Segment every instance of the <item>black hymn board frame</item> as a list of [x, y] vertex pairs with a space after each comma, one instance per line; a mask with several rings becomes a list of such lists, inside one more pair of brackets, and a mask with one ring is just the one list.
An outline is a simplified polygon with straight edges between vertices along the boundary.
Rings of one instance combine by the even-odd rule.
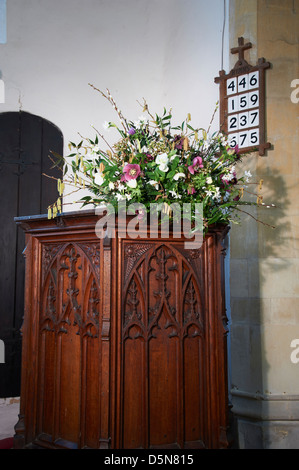
[[228, 137], [231, 147], [239, 146], [239, 153], [246, 153], [258, 151], [260, 156], [265, 156], [265, 150], [271, 147], [270, 143], [266, 142], [265, 131], [265, 71], [272, 65], [263, 58], [258, 59], [257, 65], [253, 66], [248, 63], [244, 58], [244, 51], [253, 47], [250, 42], [244, 44], [244, 37], [238, 38], [238, 47], [232, 48], [230, 53], [240, 55], [233, 69], [226, 75], [224, 70], [219, 72], [219, 76], [214, 79], [215, 83], [220, 83], [220, 129]]

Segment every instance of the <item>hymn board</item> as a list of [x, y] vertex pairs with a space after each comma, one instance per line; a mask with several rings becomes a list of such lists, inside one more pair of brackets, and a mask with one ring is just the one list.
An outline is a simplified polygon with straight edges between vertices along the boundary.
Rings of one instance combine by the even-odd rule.
[[230, 53], [240, 55], [233, 69], [226, 75], [224, 70], [220, 71], [219, 76], [215, 78], [215, 82], [220, 84], [220, 127], [222, 132], [227, 135], [231, 147], [239, 146], [239, 153], [248, 153], [257, 150], [262, 157], [265, 153], [265, 149], [270, 148], [271, 144], [266, 142], [265, 129], [265, 70], [272, 65], [263, 58], [258, 59], [257, 65], [251, 66], [244, 58], [244, 51], [253, 47], [250, 42], [244, 44], [244, 37], [238, 38], [238, 47], [232, 48]]

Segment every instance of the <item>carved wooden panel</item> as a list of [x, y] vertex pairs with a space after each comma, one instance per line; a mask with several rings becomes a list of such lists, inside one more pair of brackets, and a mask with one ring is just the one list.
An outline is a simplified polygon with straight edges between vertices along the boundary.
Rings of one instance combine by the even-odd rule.
[[33, 217], [16, 219], [26, 233], [26, 248], [25, 305], [23, 333], [21, 402], [19, 420], [15, 427], [14, 447], [73, 448], [119, 449], [148, 448], [228, 448], [228, 414], [226, 352], [227, 319], [225, 313], [223, 274], [224, 251], [221, 242], [226, 232], [221, 226], [208, 233], [201, 249], [185, 249], [183, 240], [135, 239], [117, 237], [112, 240], [99, 240], [95, 234], [95, 224], [99, 220], [92, 210], [62, 215], [59, 220], [49, 220], [45, 217]]
[[205, 378], [207, 373], [206, 338], [206, 317], [204, 311], [205, 298], [204, 285], [197, 280], [204, 277], [204, 266], [201, 252], [197, 254], [196, 262], [197, 274], [181, 251], [181, 247], [173, 244], [126, 242], [124, 246], [124, 280], [122, 287], [122, 448], [145, 448], [160, 447], [183, 448], [192, 446], [200, 448], [205, 446], [206, 401], [206, 387]]
[[100, 399], [100, 349], [99, 335], [101, 328], [101, 282], [99, 274], [100, 260], [100, 244], [76, 243], [53, 244], [43, 245], [42, 267], [41, 306], [39, 324], [39, 339], [38, 422], [38, 439], [71, 447], [98, 447], [99, 439], [99, 428], [94, 417], [99, 415]]

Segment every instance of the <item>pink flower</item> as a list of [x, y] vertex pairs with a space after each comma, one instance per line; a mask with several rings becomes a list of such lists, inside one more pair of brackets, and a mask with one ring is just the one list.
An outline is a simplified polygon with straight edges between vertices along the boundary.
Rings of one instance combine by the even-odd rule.
[[138, 220], [143, 220], [145, 215], [145, 213], [143, 209], [139, 209], [135, 211], [135, 213], [137, 216]]
[[188, 169], [191, 174], [193, 174], [198, 171], [199, 171], [200, 168], [203, 168], [202, 159], [201, 157], [195, 157], [193, 160], [192, 165], [188, 166]]
[[136, 179], [140, 174], [141, 170], [139, 165], [137, 164], [126, 164], [123, 170], [123, 174], [124, 173], [121, 179], [123, 181], [128, 181]]
[[195, 188], [193, 187], [189, 187], [188, 190], [188, 194], [191, 195], [195, 194], [196, 192]]

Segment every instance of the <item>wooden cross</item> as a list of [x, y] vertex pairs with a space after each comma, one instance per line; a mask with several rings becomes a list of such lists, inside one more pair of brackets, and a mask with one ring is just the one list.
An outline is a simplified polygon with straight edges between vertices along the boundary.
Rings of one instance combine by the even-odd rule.
[[232, 48], [231, 51], [232, 54], [239, 54], [239, 61], [244, 61], [244, 51], [251, 48], [253, 43], [249, 42], [245, 44], [244, 43], [244, 39], [243, 37], [239, 37], [238, 40], [238, 47]]

